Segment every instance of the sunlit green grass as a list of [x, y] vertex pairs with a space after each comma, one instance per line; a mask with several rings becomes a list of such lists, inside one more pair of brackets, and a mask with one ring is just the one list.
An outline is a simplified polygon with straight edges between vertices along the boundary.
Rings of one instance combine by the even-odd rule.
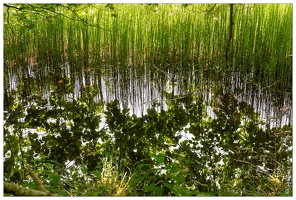
[[[193, 4], [185, 6], [184, 4], [161, 4], [157, 5], [139, 4], [114, 4], [110, 6], [103, 4], [93, 4], [92, 6], [77, 10], [77, 15], [63, 7], [58, 7], [59, 12], [69, 15], [71, 19], [60, 16], [51, 18], [32, 15], [31, 19], [42, 23], [36, 23], [33, 28], [22, 25], [11, 17], [11, 25], [18, 37], [14, 36], [9, 27], [5, 24], [5, 59], [9, 61], [16, 60], [17, 55], [22, 55], [24, 63], [32, 62], [37, 65], [54, 64], [68, 61], [73, 65], [92, 64], [96, 66], [105, 62], [109, 63], [120, 64], [121, 66], [132, 65], [140, 66], [144, 63], [169, 64], [180, 62], [184, 65], [196, 62], [204, 67], [210, 61], [219, 65], [223, 63], [225, 46], [228, 35], [229, 4], [218, 4], [213, 8], [214, 4]], [[258, 67], [267, 66], [272, 69], [278, 62], [283, 63], [287, 55], [291, 54], [291, 48], [292, 8], [291, 4], [235, 4], [234, 9], [234, 36], [231, 46], [230, 52], [232, 59], [231, 64], [237, 65], [247, 61], [249, 65], [253, 63]]]

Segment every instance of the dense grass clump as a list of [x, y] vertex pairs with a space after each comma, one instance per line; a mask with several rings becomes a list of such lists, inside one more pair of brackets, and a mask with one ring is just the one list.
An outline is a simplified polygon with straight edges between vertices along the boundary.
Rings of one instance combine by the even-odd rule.
[[[207, 70], [222, 72], [229, 70], [252, 71], [263, 76], [255, 78], [262, 82], [269, 82], [276, 78], [283, 81], [291, 81], [291, 61], [289, 56], [292, 49], [292, 4], [234, 4], [233, 9], [232, 35], [228, 52], [228, 66], [224, 66], [225, 62], [225, 50], [230, 28], [229, 19], [231, 5], [225, 4], [97, 4], [65, 5], [61, 4], [57, 6], [38, 4], [32, 6], [34, 11], [28, 11], [21, 20], [16, 17], [19, 10], [11, 8], [8, 10], [5, 6], [5, 63], [7, 67], [32, 65], [44, 68], [58, 69], [55, 66], [69, 62], [72, 73], [91, 70], [96, 73], [102, 72], [105, 66], [119, 67], [120, 72], [126, 73], [129, 67], [142, 68], [144, 64], [159, 66], [163, 69], [170, 68], [188, 68], [188, 66], [196, 65], [200, 72]], [[38, 11], [47, 13], [37, 14]]]

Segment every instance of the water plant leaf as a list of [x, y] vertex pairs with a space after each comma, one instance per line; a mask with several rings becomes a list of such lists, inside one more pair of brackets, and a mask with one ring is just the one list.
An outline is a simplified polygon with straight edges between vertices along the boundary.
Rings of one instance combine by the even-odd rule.
[[30, 182], [28, 183], [24, 183], [23, 186], [26, 187], [30, 188], [31, 189], [36, 189], [36, 184], [35, 186], [34, 182]]
[[170, 169], [171, 173], [177, 173], [179, 169], [179, 168], [176, 164], [172, 164], [171, 168]]
[[158, 163], [163, 163], [165, 159], [165, 156], [156, 156], [155, 158]]
[[178, 174], [173, 178], [179, 183], [184, 183], [185, 179], [184, 175], [182, 174]]
[[50, 179], [54, 186], [57, 186], [59, 184], [61, 177], [59, 174], [54, 173], [50, 173]]
[[[4, 128], [5, 178], [19, 183], [28, 176], [20, 170], [22, 163], [34, 161], [41, 175], [53, 171], [57, 173], [65, 162], [72, 162], [71, 170], [74, 186], [77, 190], [76, 195], [86, 193], [77, 188], [89, 188], [86, 181], [82, 187], [80, 173], [87, 174], [87, 179], [102, 164], [101, 159], [104, 153], [114, 151], [114, 155], [126, 171], [139, 173], [145, 179], [135, 179], [132, 185], [148, 185], [157, 179], [160, 171], [165, 178], [157, 183], [160, 188], [170, 181], [177, 191], [163, 191], [163, 195], [191, 195], [182, 184], [186, 179], [192, 185], [197, 182], [202, 183], [197, 186], [201, 192], [208, 191], [207, 186], [214, 190], [218, 190], [206, 177], [215, 178], [217, 182], [229, 179], [229, 184], [233, 184], [235, 174], [241, 171], [250, 172], [250, 177], [255, 176], [253, 169], [263, 164], [270, 170], [278, 168], [278, 163], [283, 163], [286, 172], [291, 165], [292, 150], [288, 150], [283, 141], [288, 141], [287, 147], [292, 145], [292, 139], [284, 135], [280, 136], [265, 123], [259, 126], [259, 114], [254, 111], [257, 95], [252, 95], [251, 101], [243, 102], [251, 93], [259, 95], [262, 88], [273, 103], [287, 102], [282, 99], [283, 89], [292, 87], [292, 59], [285, 56], [292, 50], [292, 5], [287, 4], [233, 5], [233, 16], [235, 20], [234, 33], [228, 50], [229, 66], [224, 68], [225, 44], [229, 27], [229, 4], [189, 4], [150, 5], [88, 4], [4, 4], [4, 45], [5, 49], [4, 78], [4, 96], [5, 124]], [[50, 178], [52, 184], [61, 187], [59, 178]], [[150, 99], [158, 95], [156, 103], [149, 109]], [[193, 137], [184, 139], [183, 130]], [[211, 107], [213, 114], [211, 119], [207, 109]], [[53, 165], [44, 167], [45, 162], [50, 161]], [[106, 109], [103, 122], [100, 114]], [[104, 30], [99, 29], [93, 24], [100, 24]], [[141, 106], [129, 106], [140, 102]], [[143, 188], [139, 188], [139, 194], [143, 194]], [[271, 91], [277, 91], [274, 98]], [[44, 131], [36, 133], [31, 129]], [[63, 178], [68, 177], [63, 170]], [[100, 173], [91, 179], [96, 180]], [[132, 118], [131, 113], [138, 113]], [[151, 191], [144, 194], [152, 195]], [[224, 165], [217, 164], [224, 161]], [[166, 152], [166, 156], [160, 155]]]

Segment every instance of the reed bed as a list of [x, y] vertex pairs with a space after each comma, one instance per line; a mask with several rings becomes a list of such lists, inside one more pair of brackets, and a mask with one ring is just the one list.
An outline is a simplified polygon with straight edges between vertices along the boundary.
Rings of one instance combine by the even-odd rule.
[[[292, 64], [289, 56], [292, 52], [292, 4], [234, 4], [233, 9], [233, 32], [228, 51], [225, 50], [230, 28], [229, 20], [230, 4], [85, 4], [68, 6], [61, 4], [56, 7], [52, 7], [48, 4], [46, 15], [39, 15], [33, 12], [28, 14], [26, 19], [20, 20], [13, 16], [13, 12], [9, 16], [9, 23], [5, 22], [4, 28], [5, 62], [5, 73], [20, 71], [25, 74], [42, 72], [45, 78], [51, 73], [58, 81], [68, 76], [73, 85], [77, 77], [84, 86], [98, 84], [103, 76], [109, 77], [107, 82], [118, 81], [113, 83], [115, 90], [117, 83], [127, 91], [129, 87], [130, 69], [134, 72], [133, 78], [139, 78], [139, 85], [143, 85], [144, 75], [161, 85], [165, 84], [169, 75], [178, 77], [178, 84], [190, 82], [189, 87], [194, 88], [209, 89], [209, 79], [215, 82], [211, 87], [220, 87], [216, 82], [223, 79], [225, 88], [234, 90], [230, 73], [239, 72], [241, 80], [253, 74], [253, 79], [247, 89], [255, 92], [256, 88], [274, 85], [274, 92], [291, 88], [292, 72]], [[65, 71], [62, 66], [68, 62], [69, 69]], [[229, 60], [225, 66], [225, 56], [226, 52]], [[42, 7], [38, 3], [35, 8]], [[32, 66], [32, 70], [28, 70], [28, 66]], [[43, 77], [44, 82], [48, 81]], [[149, 75], [149, 71], [154, 72]]]

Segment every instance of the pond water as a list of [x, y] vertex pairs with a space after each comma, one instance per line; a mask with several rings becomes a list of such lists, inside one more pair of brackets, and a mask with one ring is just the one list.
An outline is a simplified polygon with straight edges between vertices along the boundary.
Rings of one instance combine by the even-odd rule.
[[[133, 68], [130, 68], [128, 75], [115, 72], [110, 72], [113, 76], [101, 74], [97, 78], [97, 74], [90, 74], [89, 80], [86, 80], [85, 72], [82, 73], [81, 78], [76, 78], [74, 82], [74, 87], [72, 93], [64, 95], [70, 99], [81, 97], [83, 89], [89, 84], [100, 90], [98, 95], [93, 98], [97, 103], [100, 99], [105, 102], [109, 102], [118, 98], [121, 108], [130, 108], [130, 114], [141, 116], [146, 115], [146, 110], [156, 103], [160, 104], [159, 109], [167, 109], [166, 98], [163, 93], [166, 92], [173, 92], [176, 97], [180, 95], [184, 96], [197, 95], [203, 94], [205, 101], [210, 100], [214, 92], [218, 87], [219, 92], [225, 93], [229, 92], [235, 96], [239, 101], [244, 101], [253, 106], [260, 115], [264, 121], [274, 127], [292, 124], [292, 110], [291, 93], [284, 91], [281, 93], [286, 93], [286, 96], [281, 95], [277, 96], [272, 90], [268, 88], [270, 86], [263, 87], [253, 82], [253, 72], [241, 77], [239, 72], [233, 72], [225, 75], [225, 84], [222, 79], [214, 81], [202, 79], [203, 74], [199, 74], [193, 69], [190, 75], [186, 77], [181, 74], [172, 73], [169, 71], [166, 72], [156, 67], [153, 69], [161, 73], [152, 74], [146, 67], [143, 75], [137, 75]], [[32, 79], [31, 84], [39, 84], [38, 82], [43, 79], [43, 86], [39, 86], [39, 90], [45, 99], [55, 90], [50, 89], [50, 84], [45, 84], [56, 80], [56, 78], [51, 81], [44, 77], [38, 79], [39, 74], [34, 71], [32, 66], [28, 66], [28, 74], [9, 74], [9, 86], [8, 91], [12, 89], [16, 89], [22, 76]], [[63, 67], [65, 74], [56, 75], [61, 79], [63, 77], [70, 77], [70, 66], [66, 63]], [[57, 86], [64, 86], [63, 82]], [[185, 77], [188, 83], [184, 84]], [[38, 91], [32, 91], [32, 94], [37, 93]], [[212, 113], [210, 108], [208, 113]]]
[[[141, 117], [147, 114], [147, 109], [154, 108], [160, 112], [168, 109], [167, 100], [168, 93], [175, 95], [170, 100], [193, 96], [202, 96], [206, 107], [206, 111], [211, 119], [215, 119], [216, 115], [213, 111], [217, 98], [221, 98], [225, 94], [230, 94], [229, 99], [233, 97], [240, 102], [245, 102], [250, 105], [259, 113], [264, 124], [262, 127], [265, 131], [267, 123], [270, 127], [267, 128], [279, 127], [292, 124], [292, 112], [291, 91], [282, 91], [279, 93], [273, 92], [272, 87], [261, 85], [255, 82], [254, 74], [252, 71], [242, 75], [239, 71], [225, 72], [218, 74], [212, 73], [210, 77], [204, 72], [200, 72], [193, 67], [191, 71], [181, 72], [176, 73], [176, 70], [163, 70], [158, 67], [145, 67], [141, 73], [135, 69], [129, 68], [125, 73], [121, 73], [119, 67], [112, 70], [106, 70], [99, 73], [89, 70], [82, 70], [80, 74], [72, 70], [68, 64], [64, 64], [62, 73], [52, 75], [49, 71], [42, 74], [32, 67], [28, 67], [27, 74], [15, 73], [8, 74], [9, 78], [6, 87], [6, 91], [10, 91], [14, 89], [22, 96], [26, 96], [26, 98], [16, 100], [25, 107], [25, 115], [18, 120], [24, 122], [27, 111], [30, 107], [44, 108], [48, 111], [52, 110], [51, 99], [52, 96], [71, 102], [75, 99], [80, 98], [85, 100], [85, 102], [80, 102], [87, 105], [90, 97], [97, 103], [102, 102], [107, 103], [117, 99], [121, 109], [130, 108], [129, 114]], [[24, 129], [22, 137], [25, 137], [33, 133], [38, 133], [38, 139], [40, 140], [47, 135], [46, 129]], [[185, 126], [183, 130], [174, 134], [181, 136], [179, 142], [186, 140], [190, 141], [194, 139], [194, 135], [187, 131]], [[221, 148], [216, 147], [212, 150], [219, 153], [222, 157], [215, 163], [223, 166], [223, 156], [228, 155], [231, 151], [226, 152]], [[39, 100], [43, 99], [48, 102], [43, 107], [34, 103], [35, 96], [39, 96]], [[60, 123], [68, 123], [62, 117], [55, 119], [47, 119], [53, 121], [60, 121]], [[103, 115], [100, 123], [100, 127], [106, 127], [105, 116]], [[67, 159], [66, 166], [69, 167], [75, 164], [73, 161]], [[262, 171], [266, 170], [264, 166], [256, 166]], [[207, 161], [206, 166], [212, 168], [211, 163]], [[14, 132], [13, 126], [10, 126], [9, 131]], [[170, 147], [171, 152], [178, 147]], [[195, 145], [202, 147], [203, 146], [200, 142]], [[4, 110], [7, 115], [5, 119], [11, 114]], [[96, 91], [92, 97], [91, 92], [95, 90]], [[98, 140], [98, 144], [102, 144], [102, 140]], [[192, 151], [199, 155], [200, 151]], [[69, 79], [75, 77], [72, 83]], [[165, 166], [155, 166], [155, 168], [160, 168]], [[88, 144], [81, 140], [83, 145]], [[88, 129], [86, 125], [82, 130]], [[72, 126], [70, 122], [67, 128]], [[63, 106], [59, 108], [64, 110]], [[57, 133], [55, 137], [60, 136]], [[163, 169], [161, 173], [166, 172]], [[114, 137], [114, 133], [110, 133]], [[192, 143], [188, 146], [192, 147]]]
[[[47, 76], [51, 73], [45, 70], [43, 75], [32, 66], [28, 66], [27, 74], [22, 74], [18, 73], [8, 74], [10, 80], [6, 91], [10, 91], [13, 89], [17, 90], [22, 78], [28, 79], [31, 86], [27, 85], [29, 87], [34, 88], [37, 83], [37, 88], [28, 91], [28, 97], [35, 95], [42, 95], [42, 99], [48, 99], [47, 108], [49, 111], [51, 107], [49, 100], [49, 96], [53, 94], [61, 95], [69, 101], [73, 101], [73, 99], [83, 97], [82, 93], [87, 91], [88, 87], [91, 86], [98, 89], [98, 94], [94, 96], [94, 101], [98, 102], [101, 100], [106, 103], [117, 99], [121, 108], [130, 108], [130, 115], [144, 116], [147, 110], [157, 104], [155, 108], [159, 111], [167, 109], [165, 93], [173, 93], [177, 98], [195, 95], [202, 95], [207, 103], [214, 97], [214, 92], [233, 94], [238, 101], [243, 101], [253, 106], [256, 112], [258, 112], [262, 121], [270, 126], [270, 128], [283, 126], [292, 124], [292, 110], [291, 93], [285, 91], [286, 96], [280, 95], [280, 97], [276, 96], [268, 87], [262, 87], [253, 80], [254, 76], [253, 72], [243, 75], [239, 72], [232, 72], [225, 75], [222, 80], [213, 78], [203, 79], [204, 72], [200, 73], [193, 67], [191, 72], [181, 73], [175, 73], [176, 70], [169, 70], [165, 71], [155, 66], [152, 69], [146, 66], [144, 69], [144, 73], [140, 75], [134, 68], [129, 68], [127, 74], [120, 74], [118, 65], [115, 72], [111, 70], [100, 74], [90, 73], [86, 76], [87, 72], [84, 69], [80, 77], [75, 71], [76, 77], [73, 82], [74, 86], [72, 91], [62, 91], [65, 86], [64, 77], [70, 78], [71, 68], [67, 62], [61, 66], [63, 73], [56, 75], [59, 78], [53, 77], [51, 81]], [[207, 107], [207, 112], [210, 117], [216, 118], [210, 103]], [[104, 127], [104, 115], [101, 124]], [[29, 101], [27, 107], [33, 106]], [[58, 86], [52, 87], [52, 82]], [[187, 138], [191, 138], [187, 133]], [[183, 82], [186, 78], [186, 83]]]
[[[264, 121], [274, 127], [292, 124], [292, 111], [291, 90], [274, 92], [274, 90], [270, 85], [277, 84], [276, 80], [269, 85], [263, 86], [256, 82], [253, 71], [247, 74], [243, 74], [238, 71], [225, 72], [221, 72], [221, 79], [218, 79], [214, 76], [206, 76], [204, 71], [200, 72], [193, 67], [189, 72], [180, 72], [176, 73], [177, 70], [170, 70], [164, 71], [155, 66], [151, 67], [146, 66], [141, 74], [134, 68], [129, 68], [126, 73], [120, 74], [120, 66], [114, 70], [100, 73], [102, 74], [89, 73], [87, 78], [85, 70], [79, 78], [75, 79], [75, 87], [71, 96], [74, 98], [80, 97], [85, 86], [91, 85], [100, 90], [98, 95], [95, 97], [95, 101], [103, 100], [105, 102], [109, 102], [118, 98], [121, 108], [130, 108], [130, 114], [134, 114], [141, 116], [145, 114], [147, 109], [156, 103], [160, 104], [159, 110], [167, 108], [164, 92], [171, 92], [178, 97], [179, 95], [183, 96], [198, 95], [202, 94], [206, 101], [210, 100], [215, 92], [224, 93], [230, 93], [236, 97], [239, 101], [244, 101], [251, 105], [260, 115]], [[64, 65], [65, 72], [64, 76], [68, 76], [71, 70], [69, 64]], [[42, 90], [46, 93], [46, 87]]]

